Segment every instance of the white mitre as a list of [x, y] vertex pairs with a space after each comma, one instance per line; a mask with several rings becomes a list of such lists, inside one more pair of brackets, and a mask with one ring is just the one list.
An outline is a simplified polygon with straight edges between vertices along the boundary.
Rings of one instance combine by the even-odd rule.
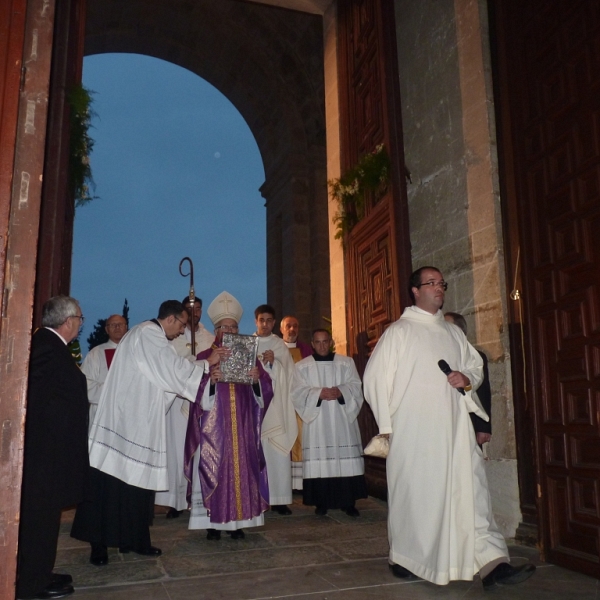
[[207, 310], [207, 313], [212, 322], [215, 326], [222, 320], [226, 318], [233, 319], [239, 324], [243, 313], [243, 309], [237, 299], [227, 292], [223, 290], [211, 303]]

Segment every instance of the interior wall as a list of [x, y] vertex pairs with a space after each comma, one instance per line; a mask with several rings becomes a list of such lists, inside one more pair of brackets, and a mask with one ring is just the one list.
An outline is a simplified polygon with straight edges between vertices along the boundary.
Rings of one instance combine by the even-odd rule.
[[488, 355], [493, 398], [492, 403], [493, 438], [487, 449], [486, 465], [496, 520], [506, 536], [513, 537], [520, 520], [516, 451], [510, 370], [510, 359], [499, 191], [486, 7], [485, 0], [395, 0], [399, 65], [406, 164], [411, 176], [408, 192], [413, 268], [428, 265], [439, 267], [450, 285], [444, 309], [462, 313], [467, 320], [470, 341]]

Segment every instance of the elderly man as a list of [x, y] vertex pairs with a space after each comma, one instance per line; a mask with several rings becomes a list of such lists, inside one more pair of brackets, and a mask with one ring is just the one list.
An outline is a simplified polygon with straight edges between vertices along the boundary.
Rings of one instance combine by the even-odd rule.
[[[167, 466], [169, 485], [168, 490], [156, 493], [155, 504], [170, 507], [166, 515], [167, 518], [178, 518], [182, 511], [188, 507], [187, 496], [187, 481], [184, 475], [184, 448], [188, 419], [188, 401], [181, 397], [177, 397], [166, 414], [167, 455]], [[202, 302], [201, 298], [195, 298], [193, 313], [190, 300], [187, 296], [182, 302], [188, 315], [188, 321], [183, 335], [177, 337], [171, 342], [178, 355], [194, 362], [197, 354], [209, 348], [212, 344], [214, 337], [200, 322], [202, 314]], [[195, 350], [192, 350], [191, 336], [192, 327], [194, 331]]]
[[282, 338], [289, 350], [295, 363], [313, 354], [313, 349], [311, 345], [298, 340], [299, 328], [299, 322], [296, 317], [289, 315], [281, 319], [280, 328]]
[[[231, 383], [224, 382], [220, 363], [213, 366], [209, 375], [203, 376], [196, 403], [191, 407], [186, 442], [185, 464], [186, 476], [191, 483], [192, 512], [189, 524], [189, 529], [207, 529], [207, 540], [220, 540], [221, 531], [227, 531], [233, 539], [244, 539], [244, 528], [264, 525], [264, 513], [269, 504], [266, 467], [260, 437], [260, 430], [264, 415], [272, 398], [271, 380], [258, 361], [250, 373], [253, 384]], [[224, 333], [238, 333], [238, 327], [243, 311], [238, 301], [227, 292], [223, 292], [209, 305], [208, 314], [215, 327], [214, 347], [199, 354], [197, 358], [201, 359], [217, 349], [226, 350], [221, 346]]]
[[77, 337], [83, 318], [79, 304], [73, 297], [55, 296], [43, 305], [42, 326], [33, 336], [29, 368], [22, 490], [18, 559], [17, 598], [60, 598], [73, 593], [72, 576], [53, 573], [61, 515], [61, 509], [81, 501], [84, 495], [84, 484], [88, 469], [87, 437], [88, 423], [88, 406], [85, 377], [80, 371], [67, 347], [68, 343]]
[[161, 303], [158, 318], [138, 324], [119, 343], [100, 398], [96, 415], [89, 434], [91, 500], [78, 505], [71, 535], [92, 545], [90, 563], [99, 566], [108, 564], [107, 547], [118, 547], [121, 553], [133, 552], [148, 556], [159, 556], [162, 550], [151, 545], [149, 528], [153, 517], [154, 491], [168, 489], [165, 429], [165, 414], [177, 395], [194, 403], [200, 382], [210, 364], [215, 364], [220, 360], [218, 351], [196, 365], [178, 355], [169, 342], [183, 333], [188, 317], [183, 305], [174, 299]]
[[364, 475], [364, 462], [362, 456], [362, 445], [357, 418], [363, 403], [361, 384], [354, 362], [351, 358], [331, 352], [332, 340], [328, 330], [318, 329], [313, 332], [312, 343], [314, 354], [296, 363], [291, 389], [294, 406], [304, 423], [303, 434], [303, 501], [305, 505], [316, 506], [316, 515], [325, 515], [329, 509], [343, 509], [349, 516], [358, 517], [359, 513], [355, 506], [355, 500], [368, 496]]
[[113, 314], [106, 320], [105, 330], [110, 340], [92, 348], [86, 357], [81, 368], [87, 379], [88, 395], [88, 399], [90, 406], [89, 421], [91, 426], [96, 412], [98, 403], [117, 345], [126, 333], [128, 328], [126, 319], [122, 316], [117, 314]]
[[256, 335], [259, 341], [258, 349], [262, 364], [273, 380], [274, 397], [263, 423], [262, 436], [269, 480], [269, 493], [272, 510], [282, 515], [289, 515], [293, 512], [287, 505], [292, 503], [292, 486], [291, 451], [298, 434], [298, 427], [294, 410], [289, 391], [294, 365], [288, 349], [282, 339], [272, 333], [275, 322], [275, 311], [271, 306], [264, 304], [255, 309]]
[[413, 574], [436, 584], [446, 584], [452, 580], [471, 580], [479, 572], [485, 590], [500, 584], [519, 583], [531, 576], [535, 569], [534, 565], [510, 566], [505, 542], [494, 521], [482, 454], [472, 433], [469, 412], [474, 412], [485, 420], [487, 415], [471, 391], [480, 384], [482, 377], [482, 359], [458, 328], [445, 321], [441, 311], [447, 286], [440, 271], [433, 267], [421, 267], [410, 276], [410, 289], [415, 305], [407, 308], [399, 320], [389, 326], [378, 342], [368, 363], [364, 376], [365, 397], [372, 409], [381, 434], [389, 436], [390, 448], [387, 464], [390, 550], [390, 568], [395, 576], [403, 578]]
[[[313, 349], [310, 344], [307, 344], [298, 340], [299, 326], [299, 322], [297, 318], [289, 314], [281, 320], [280, 329], [284, 343], [288, 348], [295, 364], [304, 358], [312, 355]], [[292, 490], [303, 490], [302, 424], [302, 420], [298, 414], [296, 414], [298, 433], [291, 451], [291, 466]]]

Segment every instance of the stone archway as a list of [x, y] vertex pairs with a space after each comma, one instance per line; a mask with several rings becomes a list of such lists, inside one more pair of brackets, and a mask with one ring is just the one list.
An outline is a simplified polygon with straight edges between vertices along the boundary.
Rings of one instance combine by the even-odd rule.
[[263, 159], [266, 180], [261, 189], [267, 208], [267, 298], [279, 314], [292, 313], [297, 315], [306, 333], [313, 327], [322, 325], [321, 316], [330, 316], [328, 215], [327, 210], [323, 47], [323, 19], [317, 15], [232, 0], [210, 0], [200, 3], [177, 0], [134, 1], [124, 4], [115, 0], [87, 0], [84, 55], [112, 52], [139, 53], [163, 59], [190, 70], [215, 86], [236, 106], [253, 132]]

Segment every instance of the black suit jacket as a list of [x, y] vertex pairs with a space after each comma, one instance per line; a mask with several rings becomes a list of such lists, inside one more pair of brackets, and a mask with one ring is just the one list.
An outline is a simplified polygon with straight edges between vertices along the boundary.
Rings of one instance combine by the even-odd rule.
[[483, 360], [483, 380], [480, 386], [476, 391], [480, 401], [484, 409], [490, 418], [488, 423], [473, 413], [469, 413], [472, 421], [475, 432], [492, 433], [491, 412], [491, 391], [488, 368], [488, 359], [484, 352], [478, 350]]
[[41, 501], [60, 508], [76, 504], [83, 499], [84, 484], [89, 466], [87, 439], [88, 429], [88, 404], [86, 380], [63, 341], [52, 331], [41, 327], [33, 336], [29, 370], [24, 452], [23, 490], [26, 497], [34, 496]]

